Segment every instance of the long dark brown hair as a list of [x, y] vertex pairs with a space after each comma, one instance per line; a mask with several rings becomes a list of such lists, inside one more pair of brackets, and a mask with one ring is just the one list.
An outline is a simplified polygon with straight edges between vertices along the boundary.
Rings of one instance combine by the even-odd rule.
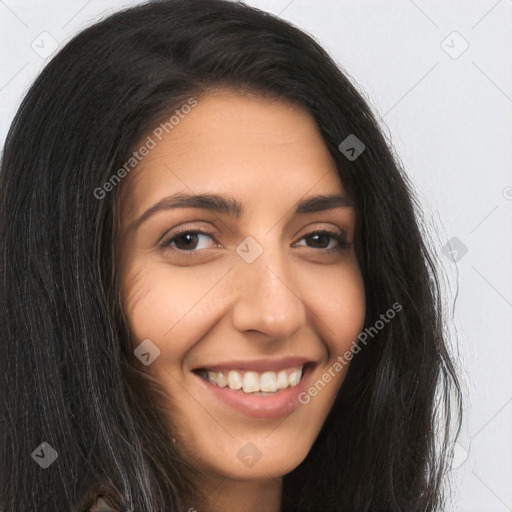
[[[422, 512], [442, 510], [442, 484], [451, 435], [460, 425], [460, 389], [446, 346], [439, 281], [413, 189], [367, 104], [343, 71], [310, 36], [278, 18], [240, 3], [217, 0], [167, 0], [150, 2], [115, 14], [76, 35], [46, 66], [28, 92], [12, 124], [5, 143], [0, 176], [0, 245], [1, 382], [0, 511], [83, 511], [96, 493], [109, 491], [124, 510], [143, 512], [187, 510], [195, 489], [186, 464], [174, 446], [164, 411], [165, 398], [131, 353], [124, 319], [119, 307], [114, 254], [115, 209], [119, 187], [99, 198], [99, 190], [127, 160], [145, 132], [163, 115], [219, 86], [299, 103], [311, 113], [334, 160], [342, 183], [357, 205], [358, 259], [364, 280], [367, 305], [365, 328], [369, 328], [396, 302], [404, 309], [357, 352], [327, 419], [306, 459], [283, 479], [282, 512]], [[360, 157], [349, 161], [337, 146], [352, 133], [366, 145]], [[58, 453], [58, 459], [45, 470], [30, 456], [44, 441]]]

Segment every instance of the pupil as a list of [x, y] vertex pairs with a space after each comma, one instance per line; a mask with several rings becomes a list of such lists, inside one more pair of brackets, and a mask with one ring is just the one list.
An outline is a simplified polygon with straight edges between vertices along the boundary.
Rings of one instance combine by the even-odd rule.
[[[322, 234], [318, 234], [316, 235], [311, 235], [311, 238], [315, 239], [315, 243], [318, 243], [318, 239], [326, 239], [327, 244], [325, 245], [328, 245], [328, 235]], [[321, 243], [320, 245], [322, 245]]]
[[188, 242], [192, 242], [192, 246], [194, 241], [197, 243], [197, 240], [191, 240], [192, 238], [197, 239], [198, 234], [193, 234], [187, 233], [189, 234], [184, 234], [180, 236], [176, 239], [176, 244], [178, 248], [186, 249], [190, 249], [191, 248], [191, 244], [189, 243], [184, 244], [183, 247], [179, 247], [179, 241], [187, 239]]

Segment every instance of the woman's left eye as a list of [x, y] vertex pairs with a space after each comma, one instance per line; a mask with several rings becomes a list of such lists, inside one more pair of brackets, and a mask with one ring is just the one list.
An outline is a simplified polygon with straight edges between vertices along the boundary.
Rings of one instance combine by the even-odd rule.
[[[177, 252], [186, 255], [194, 255], [195, 252], [201, 249], [209, 249], [207, 246], [200, 247], [201, 236], [214, 240], [213, 234], [206, 232], [195, 230], [185, 230], [172, 236], [162, 242], [162, 247], [170, 247]], [[309, 245], [308, 247], [319, 249], [326, 252], [341, 250], [349, 248], [352, 244], [347, 242], [345, 233], [339, 233], [322, 230], [320, 231], [315, 231], [303, 236], [299, 241], [306, 240], [313, 241], [313, 246]], [[331, 246], [333, 241], [337, 242], [334, 247]], [[293, 246], [300, 246], [296, 242]]]
[[337, 242], [337, 246], [333, 247], [329, 247], [329, 243], [327, 243], [327, 247], [314, 247], [328, 252], [332, 251], [341, 250], [349, 248], [352, 244], [347, 242], [345, 233], [341, 233], [343, 234], [322, 230], [324, 231], [318, 231], [312, 232], [308, 234], [301, 238], [301, 240], [309, 239], [314, 240], [314, 244], [318, 244], [322, 245], [328, 239], [334, 240]]

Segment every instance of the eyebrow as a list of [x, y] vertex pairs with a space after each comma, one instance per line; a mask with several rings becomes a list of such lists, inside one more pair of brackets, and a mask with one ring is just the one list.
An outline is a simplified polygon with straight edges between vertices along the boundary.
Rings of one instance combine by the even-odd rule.
[[[196, 194], [181, 192], [165, 197], [147, 210], [135, 221], [128, 228], [128, 230], [137, 229], [141, 223], [157, 212], [164, 210], [170, 210], [180, 208], [196, 208], [205, 209], [213, 212], [226, 214], [238, 219], [243, 215], [244, 211], [243, 205], [231, 196], [220, 194], [210, 194], [208, 193]], [[343, 195], [336, 194], [332, 195], [319, 195], [300, 200], [296, 207], [295, 214], [306, 214], [346, 207], [355, 207], [354, 201]]]

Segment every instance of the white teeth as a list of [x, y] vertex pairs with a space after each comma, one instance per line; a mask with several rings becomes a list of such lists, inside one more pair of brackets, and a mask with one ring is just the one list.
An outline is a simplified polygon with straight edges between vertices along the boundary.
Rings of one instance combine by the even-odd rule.
[[282, 370], [277, 375], [277, 388], [280, 389], [285, 389], [288, 385], [288, 375], [286, 371]]
[[[216, 375], [216, 382], [220, 387], [224, 387], [228, 385], [228, 381], [226, 377], [223, 372], [218, 372]], [[210, 374], [210, 372], [209, 371], [209, 376]], [[215, 373], [213, 372], [211, 372], [211, 373]]]
[[[234, 390], [239, 390], [241, 389], [243, 384], [242, 382], [242, 378], [240, 373], [236, 371], [229, 371], [228, 376], [228, 387]], [[212, 381], [216, 383], [216, 380]]]
[[252, 371], [248, 371], [244, 373], [243, 380], [243, 392], [248, 393], [260, 391], [260, 386], [259, 377], [257, 373]]
[[242, 371], [232, 370], [227, 373], [227, 378], [225, 372], [216, 372], [209, 370], [203, 372], [203, 376], [207, 377], [209, 381], [221, 387], [228, 387], [234, 390], [241, 390], [245, 393], [274, 393], [287, 388], [295, 386], [301, 381], [303, 366], [276, 372], [272, 371], [267, 371], [260, 373], [253, 371]]
[[214, 381], [214, 379], [218, 386], [223, 387], [227, 386], [228, 382], [224, 374], [221, 372], [216, 373], [212, 371], [207, 371], [208, 376], [208, 380], [213, 381]]
[[263, 373], [260, 377], [260, 391], [267, 392], [273, 392], [277, 391], [277, 383], [276, 372], [268, 371]]
[[294, 370], [290, 375], [288, 379], [289, 379], [290, 386], [294, 386], [298, 384], [300, 381], [302, 372], [300, 371], [302, 370]]

